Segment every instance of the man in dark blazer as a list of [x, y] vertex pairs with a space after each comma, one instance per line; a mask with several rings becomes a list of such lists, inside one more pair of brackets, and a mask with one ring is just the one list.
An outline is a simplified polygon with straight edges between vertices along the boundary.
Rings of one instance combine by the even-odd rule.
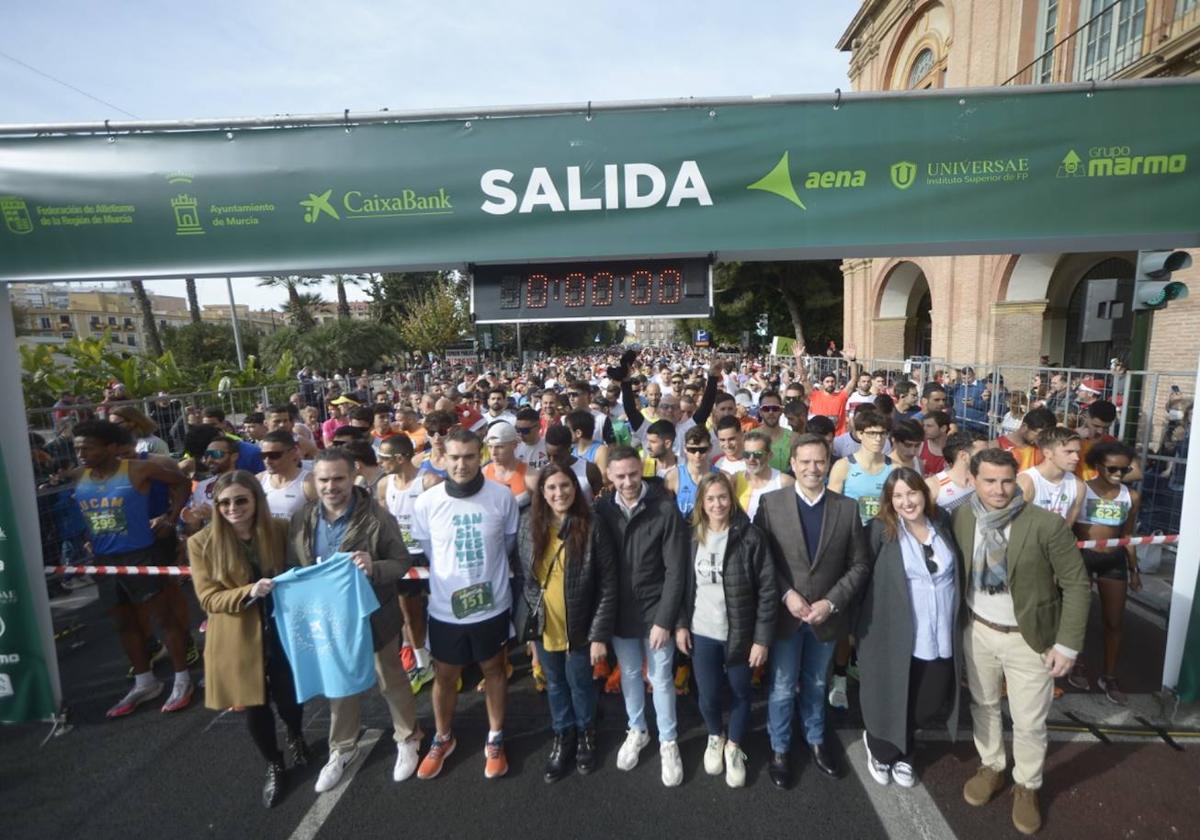
[[783, 597], [770, 656], [772, 679], [768, 709], [768, 730], [773, 751], [768, 773], [776, 786], [786, 788], [792, 780], [789, 759], [793, 714], [799, 714], [816, 768], [834, 778], [841, 773], [825, 742], [825, 699], [827, 674], [837, 638], [847, 631], [847, 612], [871, 573], [871, 561], [856, 502], [824, 487], [830, 464], [830, 447], [824, 437], [809, 434], [797, 437], [792, 445], [791, 464], [797, 484], [763, 495], [754, 522], [768, 536], [776, 565], [778, 588]]
[[962, 648], [970, 693], [974, 741], [981, 760], [979, 771], [964, 785], [964, 799], [973, 806], [986, 805], [1004, 786], [1007, 761], [1001, 713], [1002, 696], [1006, 694], [1013, 725], [1013, 791], [1012, 822], [1022, 834], [1033, 834], [1043, 824], [1038, 800], [1048, 739], [1046, 721], [1052, 703], [1054, 678], [1067, 675], [1083, 645], [1091, 601], [1088, 577], [1074, 537], [1062, 517], [1025, 502], [1016, 482], [1018, 464], [1010, 452], [988, 448], [973, 455], [970, 465], [976, 491], [970, 502], [954, 510], [953, 529], [964, 558], [964, 600], [969, 612]]

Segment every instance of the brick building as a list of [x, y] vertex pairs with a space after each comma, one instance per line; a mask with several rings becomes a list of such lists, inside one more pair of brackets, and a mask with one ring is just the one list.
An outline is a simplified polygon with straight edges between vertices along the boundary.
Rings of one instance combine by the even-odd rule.
[[[1132, 317], [1129, 313], [1136, 253], [1116, 251], [1108, 253], [1043, 253], [914, 258], [846, 259], [842, 266], [845, 283], [844, 337], [863, 357], [894, 360], [920, 354], [960, 362], [1036, 364], [1041, 356], [1068, 366], [1107, 368], [1109, 358], [1126, 356], [1131, 348]], [[1034, 84], [1200, 75], [1200, 0], [868, 0], [862, 4], [836, 46], [852, 55], [848, 74], [856, 91], [876, 91]], [[1184, 328], [1200, 321], [1200, 252], [1193, 252], [1193, 268], [1174, 276], [1188, 282], [1196, 294], [1153, 315], [1147, 358], [1147, 369], [1191, 370], [1200, 354], [1200, 331]], [[1111, 323], [1111, 335], [1084, 323], [1090, 297], [1126, 301], [1126, 317]]]

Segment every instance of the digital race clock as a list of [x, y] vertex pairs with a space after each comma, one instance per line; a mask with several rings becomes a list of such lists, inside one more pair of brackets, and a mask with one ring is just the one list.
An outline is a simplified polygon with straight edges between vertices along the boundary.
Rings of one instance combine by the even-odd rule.
[[664, 318], [710, 317], [712, 301], [710, 261], [706, 258], [687, 258], [599, 262], [474, 266], [471, 276], [471, 312], [476, 323], [620, 319], [653, 317]]

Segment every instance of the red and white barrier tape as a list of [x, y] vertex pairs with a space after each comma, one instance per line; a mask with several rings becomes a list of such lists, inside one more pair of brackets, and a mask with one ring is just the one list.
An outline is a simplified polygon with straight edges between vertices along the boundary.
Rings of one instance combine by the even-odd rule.
[[172, 566], [134, 566], [112, 565], [61, 565], [59, 566], [46, 567], [45, 572], [48, 576], [58, 574], [71, 574], [99, 576], [120, 575], [178, 576], [191, 576], [191, 571], [189, 567]]
[[1081, 549], [1107, 548], [1127, 546], [1156, 545], [1178, 542], [1179, 535], [1175, 535], [1161, 535], [1138, 537], [1129, 537], [1109, 539], [1080, 541], [1075, 544]]
[[[122, 566], [100, 565], [58, 565], [44, 568], [46, 576], [61, 575], [87, 575], [98, 576], [121, 575], [172, 576], [191, 577], [190, 567], [172, 566]], [[410, 580], [427, 580], [430, 574], [427, 567], [411, 567], [403, 577]]]

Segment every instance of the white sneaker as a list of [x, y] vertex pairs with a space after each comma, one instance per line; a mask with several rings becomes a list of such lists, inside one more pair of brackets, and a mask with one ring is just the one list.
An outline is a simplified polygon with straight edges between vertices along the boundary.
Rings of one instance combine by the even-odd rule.
[[618, 752], [617, 763], [618, 769], [627, 771], [633, 769], [637, 765], [640, 753], [650, 742], [650, 738], [647, 732], [630, 729], [624, 742]]
[[731, 788], [740, 788], [744, 786], [746, 777], [746, 771], [745, 767], [746, 755], [736, 744], [728, 743], [724, 747], [725, 775], [726, 783]]
[[713, 736], [709, 735], [707, 741], [707, 746], [704, 755], [704, 770], [709, 775], [719, 775], [725, 770], [724, 763], [725, 738], [721, 736]]
[[680, 785], [683, 778], [683, 769], [680, 755], [676, 741], [663, 741], [660, 745], [660, 758], [662, 767], [661, 774], [664, 787], [674, 787]]
[[891, 776], [898, 786], [906, 788], [911, 788], [915, 786], [916, 780], [914, 769], [910, 763], [902, 761], [897, 761], [891, 768]]
[[414, 738], [398, 744], [398, 754], [393, 771], [393, 781], [402, 782], [412, 776], [418, 765], [418, 742]]
[[891, 780], [890, 772], [893, 768], [888, 765], [878, 761], [873, 757], [869, 745], [866, 730], [863, 734], [864, 747], [866, 754], [868, 771], [874, 780], [879, 784], [883, 786], [887, 786]]
[[321, 770], [315, 785], [315, 792], [320, 793], [328, 791], [337, 785], [342, 779], [345, 768], [358, 757], [359, 751], [357, 745], [348, 752], [335, 751], [331, 754], [328, 761]]
[[828, 696], [829, 706], [844, 710], [849, 709], [849, 705], [847, 691], [847, 677], [843, 675], [833, 675], [831, 687]]

